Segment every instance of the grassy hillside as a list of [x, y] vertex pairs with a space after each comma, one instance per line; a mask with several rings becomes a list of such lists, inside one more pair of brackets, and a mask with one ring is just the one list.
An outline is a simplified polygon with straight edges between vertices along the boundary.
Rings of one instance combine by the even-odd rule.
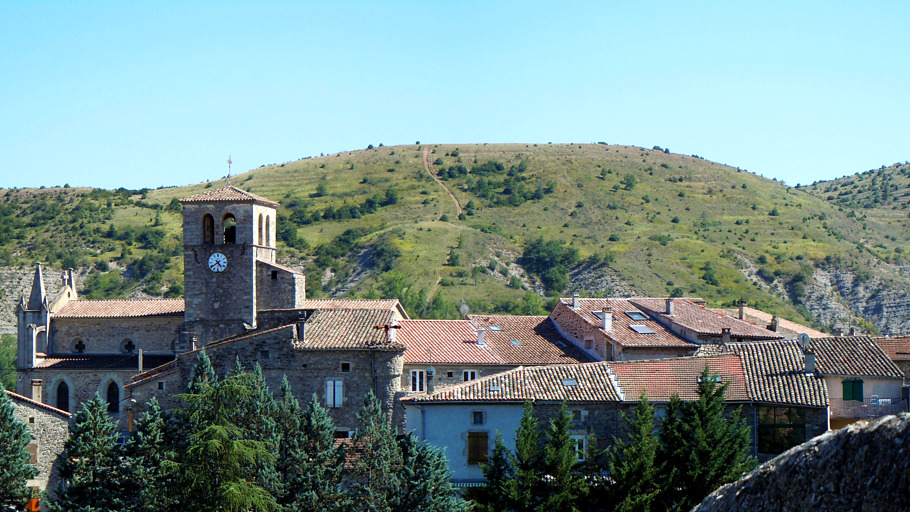
[[[817, 276], [832, 269], [869, 276], [898, 287], [908, 285], [901, 272], [908, 243], [906, 220], [830, 203], [821, 191], [826, 185], [792, 188], [742, 170], [663, 150], [601, 144], [538, 144], [416, 145], [365, 149], [263, 167], [231, 178], [234, 185], [280, 202], [280, 260], [306, 268], [309, 295], [401, 296], [412, 315], [452, 316], [463, 298], [474, 312], [536, 312], [559, 293], [701, 296], [718, 307], [742, 300], [793, 319], [830, 325], [832, 317], [815, 311]], [[178, 296], [182, 294], [178, 207], [173, 200], [225, 184], [222, 180], [186, 187], [136, 191], [106, 191], [75, 189], [15, 190], [0, 193], [0, 264], [12, 265], [41, 259], [57, 267], [78, 266], [90, 270], [85, 286], [88, 296], [123, 296], [139, 293]], [[834, 289], [827, 300], [845, 302]], [[885, 320], [868, 317], [868, 328]], [[868, 315], [854, 308], [852, 315]], [[530, 245], [535, 250], [521, 258]]]

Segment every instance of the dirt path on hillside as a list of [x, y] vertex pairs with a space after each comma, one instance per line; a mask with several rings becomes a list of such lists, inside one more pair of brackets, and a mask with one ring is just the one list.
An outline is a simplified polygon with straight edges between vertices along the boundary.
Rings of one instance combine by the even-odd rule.
[[462, 208], [459, 201], [447, 185], [440, 180], [436, 175], [432, 173], [429, 167], [429, 159], [430, 151], [428, 147], [423, 148], [423, 163], [427, 174], [437, 182], [440, 186], [444, 188], [454, 203], [456, 208], [456, 217], [462, 214]]

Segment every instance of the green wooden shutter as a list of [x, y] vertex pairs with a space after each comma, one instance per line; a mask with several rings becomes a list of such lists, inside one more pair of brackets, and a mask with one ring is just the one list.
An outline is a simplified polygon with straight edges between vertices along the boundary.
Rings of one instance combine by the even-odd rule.
[[853, 400], [861, 401], [864, 399], [863, 390], [863, 381], [858, 379], [853, 381]]

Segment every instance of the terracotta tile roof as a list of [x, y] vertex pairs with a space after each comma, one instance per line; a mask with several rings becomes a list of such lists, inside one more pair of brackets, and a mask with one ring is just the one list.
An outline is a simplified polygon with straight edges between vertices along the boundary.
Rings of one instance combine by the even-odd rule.
[[132, 377], [130, 383], [124, 385], [125, 388], [129, 388], [133, 386], [152, 379], [173, 373], [177, 371], [177, 359], [166, 363], [136, 375]]
[[231, 185], [228, 185], [219, 189], [207, 191], [179, 200], [181, 204], [205, 203], [218, 202], [241, 202], [258, 203], [278, 208], [278, 203], [262, 197], [240, 189]]
[[625, 401], [637, 401], [643, 391], [652, 402], [666, 402], [675, 392], [682, 400], [698, 400], [698, 377], [707, 365], [712, 373], [718, 374], [722, 383], [730, 383], [725, 395], [727, 401], [748, 401], [749, 397], [746, 386], [746, 380], [741, 359], [733, 353], [715, 356], [699, 357], [687, 357], [668, 359], [619, 362], [609, 363], [621, 389]]
[[408, 317], [403, 307], [397, 299], [304, 299], [301, 309], [317, 309], [321, 310], [336, 309], [369, 309], [394, 311], [397, 310], [404, 319]]
[[28, 397], [6, 390], [4, 390], [12, 401], [25, 403], [32, 406], [37, 407], [61, 416], [66, 419], [70, 419], [73, 414], [51, 406], [34, 400]]
[[[124, 370], [138, 369], [138, 354], [132, 354], [69, 354], [63, 355], [53, 354], [34, 367], [34, 368], [60, 370], [93, 370], [97, 369]], [[175, 359], [173, 355], [159, 355], [143, 354], [143, 366], [151, 368], [160, 366]]]
[[401, 327], [396, 337], [407, 349], [404, 354], [404, 363], [455, 364], [490, 365], [502, 364], [490, 345], [478, 346], [476, 330], [470, 321], [462, 320], [404, 320], [398, 323]]
[[765, 403], [825, 407], [828, 403], [827, 389], [823, 378], [813, 373], [809, 374], [805, 373], [805, 359], [800, 345], [795, 341], [732, 343], [726, 346], [741, 357], [745, 369], [748, 388], [753, 401]]
[[585, 363], [572, 365], [559, 365], [536, 367], [521, 367], [505, 372], [442, 388], [432, 393], [414, 395], [401, 399], [405, 403], [448, 402], [522, 402], [529, 400], [562, 402], [615, 402], [621, 399], [612, 383], [609, 366], [605, 363]]
[[[578, 308], [572, 309], [572, 298], [561, 298], [561, 302], [566, 309], [573, 312], [596, 328], [600, 328], [602, 324], [601, 318], [593, 313], [607, 308], [612, 310], [612, 330], [603, 332], [618, 344], [624, 347], [681, 347], [695, 349], [697, 345], [681, 338], [650, 317], [644, 320], [634, 320], [626, 313], [631, 312], [644, 312], [628, 299], [578, 298]], [[645, 334], [637, 332], [630, 327], [632, 325], [642, 325], [648, 327], [653, 333]], [[552, 318], [559, 313], [555, 309]]]
[[685, 299], [674, 299], [674, 315], [666, 315], [666, 298], [642, 298], [640, 299], [629, 299], [632, 303], [646, 310], [653, 315], [660, 317], [663, 321], [679, 325], [703, 335], [721, 336], [723, 328], [730, 328], [732, 338], [767, 339], [784, 339], [783, 335], [779, 334], [727, 315], [713, 311]]
[[257, 263], [260, 263], [264, 265], [272, 267], [276, 269], [285, 271], [293, 274], [297, 274], [301, 275], [304, 273], [300, 271], [287, 266], [272, 262], [260, 259], [257, 259]]
[[884, 351], [886, 355], [894, 361], [903, 361], [910, 360], [910, 336], [900, 336], [896, 337], [879, 337], [873, 338], [873, 341]]
[[849, 336], [841, 337], [816, 338], [811, 340], [811, 348], [817, 353], [816, 371], [824, 375], [894, 378], [903, 378], [903, 373], [876, 343], [869, 336]]
[[[522, 365], [567, 364], [592, 361], [589, 357], [561, 337], [550, 319], [545, 316], [489, 316], [471, 315], [468, 320], [406, 320], [401, 322], [398, 338], [408, 349], [405, 353], [405, 363], [499, 365]], [[485, 346], [477, 345], [477, 327], [484, 330]]]
[[314, 312], [305, 322], [304, 339], [293, 343], [296, 349], [312, 350], [317, 349], [333, 350], [340, 349], [405, 350], [405, 346], [396, 341], [390, 341], [390, 337], [384, 329], [376, 329], [375, 326], [388, 325], [394, 321], [393, 311], [374, 309], [322, 309]]
[[[779, 317], [778, 324], [780, 330], [787, 331], [799, 334], [804, 333], [813, 338], [820, 337], [824, 337], [829, 336], [822, 332], [800, 324]], [[754, 308], [744, 307], [744, 311], [745, 321], [764, 327], [770, 326], [773, 316], [772, 314]], [[734, 318], [738, 319], [739, 312], [738, 308], [715, 310], [726, 314]]]
[[185, 303], [183, 299], [149, 299], [147, 300], [77, 300], [71, 301], [54, 314], [54, 318], [118, 318], [168, 316], [183, 316], [185, 309]]

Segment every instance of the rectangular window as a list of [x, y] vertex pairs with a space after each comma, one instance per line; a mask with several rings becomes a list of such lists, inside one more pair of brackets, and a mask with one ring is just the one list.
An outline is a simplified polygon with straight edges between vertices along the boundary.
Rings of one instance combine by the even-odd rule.
[[574, 435], [570, 437], [574, 442], [577, 459], [580, 463], [585, 460], [586, 446], [586, 436], [582, 435]]
[[475, 425], [483, 425], [484, 423], [484, 412], [482, 411], [472, 411], [472, 424]]
[[454, 372], [450, 371], [448, 371], [447, 374], [447, 378], [452, 379], [454, 375]]
[[343, 380], [326, 380], [326, 404], [328, 408], [340, 408], [343, 403]]
[[346, 373], [351, 371], [351, 363], [349, 362], [342, 362], [340, 365], [340, 371]]
[[593, 347], [593, 340], [591, 339], [585, 339], [584, 342], [584, 348], [587, 350], [591, 350]]
[[157, 381], [157, 386], [158, 390], [164, 390], [165, 388], [165, 384], [163, 381], [159, 381], [158, 383]]
[[270, 358], [270, 352], [267, 350], [264, 350], [260, 351], [260, 359], [265, 360], [269, 360]]
[[475, 465], [487, 462], [488, 442], [488, 432], [469, 432], [467, 437], [468, 447], [468, 459], [467, 463], [470, 465]]
[[758, 452], [765, 454], [779, 454], [806, 441], [806, 421], [805, 410], [791, 407], [759, 407], [758, 424]]
[[477, 375], [475, 370], [464, 370], [463, 373], [463, 381], [467, 382], [473, 380], [477, 378]]
[[863, 401], [863, 380], [859, 379], [843, 380], [843, 400], [850, 400]]
[[410, 373], [411, 381], [411, 385], [410, 390], [413, 392], [424, 392], [425, 388], [425, 370], [411, 370]]
[[574, 421], [581, 421], [582, 419], [582, 411], [580, 410], [572, 410], [571, 413], [573, 422]]

